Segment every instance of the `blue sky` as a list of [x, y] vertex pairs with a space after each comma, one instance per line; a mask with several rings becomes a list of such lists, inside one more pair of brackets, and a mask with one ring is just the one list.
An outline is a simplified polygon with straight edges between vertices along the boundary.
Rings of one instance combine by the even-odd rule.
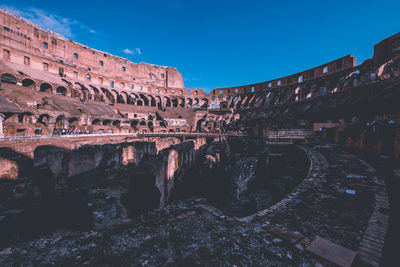
[[134, 62], [143, 62], [176, 67], [183, 75], [186, 88], [203, 88], [207, 91], [220, 87], [234, 86], [260, 82], [292, 74], [349, 54], [357, 56], [357, 64], [372, 56], [374, 44], [400, 31], [400, 1], [326, 1], [266, 0], [262, 1], [174, 0], [88, 1], [3, 0], [0, 7], [8, 9], [31, 20], [44, 28], [53, 30], [88, 46], [127, 58]]

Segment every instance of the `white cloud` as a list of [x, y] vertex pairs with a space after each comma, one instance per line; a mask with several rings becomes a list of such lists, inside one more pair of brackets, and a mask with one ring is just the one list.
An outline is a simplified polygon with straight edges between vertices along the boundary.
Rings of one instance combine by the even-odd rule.
[[139, 56], [140, 54], [141, 56], [141, 49], [140, 48], [136, 48], [136, 50]]
[[182, 79], [186, 82], [191, 81], [200, 81], [201, 79], [202, 78], [194, 77], [185, 77]]
[[97, 32], [92, 29], [78, 21], [70, 18], [60, 16], [56, 14], [52, 14], [42, 9], [32, 7], [28, 7], [20, 9], [14, 7], [1, 5], [0, 8], [7, 10], [11, 13], [15, 14], [28, 20], [44, 29], [50, 30], [60, 34], [66, 37], [71, 38], [75, 37], [73, 30], [82, 30], [91, 34], [95, 34]]
[[134, 55], [134, 51], [131, 50], [127, 48], [122, 51], [126, 54]]

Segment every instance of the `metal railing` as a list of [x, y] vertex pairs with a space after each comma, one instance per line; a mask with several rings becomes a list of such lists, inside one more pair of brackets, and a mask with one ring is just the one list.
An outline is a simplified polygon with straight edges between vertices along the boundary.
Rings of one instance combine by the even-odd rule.
[[267, 139], [272, 140], [305, 140], [313, 136], [313, 132], [312, 130], [298, 129], [281, 129], [283, 130], [269, 131], [267, 133]]
[[235, 132], [221, 133], [209, 133], [189, 132], [162, 132], [158, 131], [156, 132], [144, 132], [138, 133], [138, 136], [194, 136], [199, 137], [197, 136], [204, 137], [209, 137], [228, 136], [244, 136], [243, 134]]
[[47, 135], [27, 136], [20, 136], [4, 137], [0, 138], [0, 141], [4, 141], [23, 140], [44, 139], [50, 139], [67, 138], [71, 138], [90, 137], [94, 137], [115, 136], [130, 136], [137, 137], [137, 133], [96, 133], [94, 134], [86, 134], [66, 135]]
[[42, 139], [51, 139], [70, 138], [93, 137], [119, 136], [141, 137], [160, 136], [186, 136], [207, 137], [230, 136], [246, 136], [242, 134], [234, 132], [228, 133], [205, 133], [189, 132], [191, 133], [185, 132], [137, 132], [133, 133], [103, 133], [87, 134], [65, 135], [47, 135], [27, 136], [23, 136], [1, 137], [0, 142], [3, 141], [27, 140]]

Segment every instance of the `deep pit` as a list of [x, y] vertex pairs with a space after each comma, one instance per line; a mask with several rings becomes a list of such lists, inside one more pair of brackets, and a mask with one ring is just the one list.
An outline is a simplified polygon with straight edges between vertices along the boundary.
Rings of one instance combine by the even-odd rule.
[[[208, 151], [204, 161], [197, 164], [176, 186], [171, 201], [194, 197], [203, 197], [212, 205], [216, 207], [228, 216], [244, 217], [265, 209], [277, 203], [296, 187], [307, 175], [310, 163], [306, 154], [300, 149], [295, 146], [268, 146], [260, 142], [246, 141], [239, 143], [221, 143]], [[209, 156], [219, 159], [214, 164], [210, 164]]]
[[[159, 167], [155, 167], [154, 162], [160, 162], [159, 156], [146, 156], [143, 164], [139, 166], [129, 165], [122, 169], [108, 166], [65, 179], [55, 179], [48, 169], [38, 170], [32, 178], [26, 178], [26, 182], [16, 181], [2, 181], [4, 205], [2, 206], [1, 237], [0, 246], [4, 247], [17, 242], [31, 240], [58, 230], [84, 231], [103, 228], [130, 218], [134, 218], [158, 208], [160, 204], [161, 191], [156, 186], [156, 178]], [[267, 208], [279, 201], [306, 177], [309, 165], [308, 159], [303, 151], [294, 146], [268, 146], [259, 141], [251, 141], [243, 139], [239, 142], [223, 141], [211, 143], [204, 148], [197, 160], [175, 183], [167, 204], [192, 198], [205, 198], [208, 203], [219, 209], [228, 216], [243, 217]], [[8, 197], [13, 201], [5, 201]]]

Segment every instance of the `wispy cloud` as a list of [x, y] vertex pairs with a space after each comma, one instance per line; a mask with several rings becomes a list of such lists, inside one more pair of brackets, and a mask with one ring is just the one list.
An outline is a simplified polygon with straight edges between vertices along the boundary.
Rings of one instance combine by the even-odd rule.
[[185, 77], [182, 79], [186, 82], [191, 81], [197, 81], [201, 80], [201, 78], [193, 77]]
[[63, 17], [56, 14], [52, 14], [45, 10], [37, 8], [32, 7], [18, 8], [10, 6], [0, 5], [0, 8], [4, 9], [10, 12], [26, 19], [39, 26], [44, 29], [50, 30], [63, 35], [68, 38], [75, 38], [75, 31], [83, 31], [92, 34], [96, 34], [96, 31], [76, 20], [67, 17]]
[[136, 50], [138, 54], [139, 55], [143, 54], [142, 53], [140, 48], [136, 48]]
[[123, 53], [130, 55], [134, 55], [134, 51], [131, 50], [127, 48], [123, 50]]

